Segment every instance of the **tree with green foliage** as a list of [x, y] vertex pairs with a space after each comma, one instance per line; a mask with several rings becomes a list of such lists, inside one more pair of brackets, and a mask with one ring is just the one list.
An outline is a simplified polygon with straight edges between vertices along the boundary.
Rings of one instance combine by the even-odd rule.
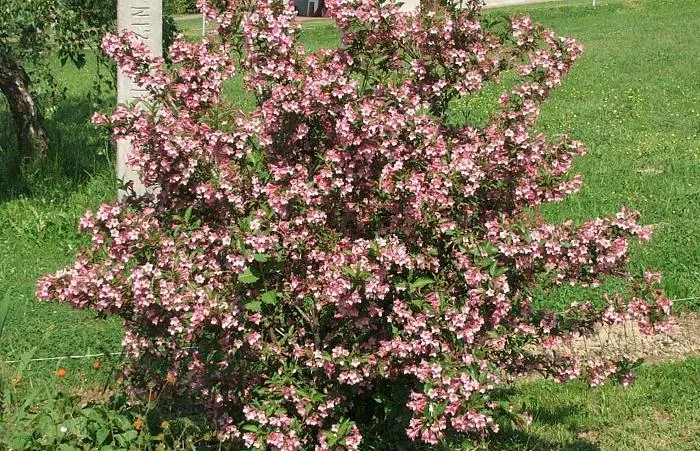
[[164, 10], [172, 14], [183, 14], [194, 13], [198, 12], [196, 0], [163, 0], [163, 6]]
[[[49, 70], [48, 59], [56, 54], [64, 65], [69, 62], [80, 68], [85, 64], [86, 53], [95, 47], [102, 35], [113, 25], [116, 9], [95, 0], [9, 0], [0, 7], [0, 90], [7, 100], [15, 126], [19, 153], [19, 161], [42, 161], [47, 155], [48, 139], [44, 124], [44, 116], [41, 105], [42, 93], [58, 93], [56, 81]], [[116, 3], [112, 0], [107, 3]]]
[[[16, 160], [18, 172], [22, 163], [39, 163], [46, 158], [49, 144], [44, 122], [43, 104], [56, 99], [62, 92], [59, 85], [50, 70], [49, 58], [59, 57], [61, 64], [71, 63], [80, 68], [85, 64], [87, 54], [94, 53], [100, 56], [99, 43], [106, 32], [116, 30], [117, 0], [4, 0], [0, 8], [0, 90], [7, 100], [15, 127], [19, 154]], [[165, 14], [163, 18], [163, 33], [164, 47], [169, 46], [177, 29], [171, 15]]]

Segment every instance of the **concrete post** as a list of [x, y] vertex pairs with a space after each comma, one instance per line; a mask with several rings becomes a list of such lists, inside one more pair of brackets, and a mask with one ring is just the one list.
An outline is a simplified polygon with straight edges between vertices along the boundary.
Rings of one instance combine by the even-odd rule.
[[[117, 25], [119, 30], [130, 30], [137, 34], [146, 44], [154, 56], [162, 56], [162, 0], [118, 0], [117, 7]], [[137, 193], [143, 194], [145, 190], [137, 172], [126, 165], [127, 156], [131, 150], [131, 143], [127, 140], [118, 140], [117, 145], [117, 177], [125, 181], [133, 181]], [[136, 86], [130, 79], [119, 71], [117, 83], [117, 102], [126, 103], [143, 96], [144, 91]], [[124, 194], [120, 192], [120, 197]]]

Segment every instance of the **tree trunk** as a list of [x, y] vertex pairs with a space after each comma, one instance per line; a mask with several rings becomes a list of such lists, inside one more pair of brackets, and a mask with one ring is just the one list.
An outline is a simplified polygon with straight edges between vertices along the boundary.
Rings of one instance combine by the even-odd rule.
[[43, 160], [46, 156], [48, 147], [48, 140], [44, 124], [44, 119], [40, 107], [33, 97], [30, 88], [30, 79], [26, 72], [17, 62], [12, 60], [5, 55], [0, 55], [0, 90], [6, 98], [15, 124], [18, 145], [22, 162]]

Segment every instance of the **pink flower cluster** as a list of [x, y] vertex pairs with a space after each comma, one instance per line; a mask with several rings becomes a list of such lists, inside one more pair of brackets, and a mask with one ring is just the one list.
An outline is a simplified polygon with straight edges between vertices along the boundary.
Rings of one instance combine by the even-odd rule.
[[[327, 0], [327, 5], [343, 35], [339, 49], [308, 52], [299, 44], [292, 8], [283, 0], [199, 0], [200, 7], [220, 25], [218, 38], [191, 45], [179, 39], [171, 49], [173, 67], [167, 68], [130, 34], [105, 37], [104, 50], [149, 93], [146, 104], [119, 106], [111, 116], [96, 116], [96, 122], [109, 125], [116, 139], [129, 138], [134, 146], [128, 162], [140, 169], [145, 185], [158, 188], [85, 215], [79, 227], [93, 238], [74, 265], [39, 281], [38, 297], [122, 317], [126, 331], [124, 344], [132, 362], [124, 372], [135, 393], [167, 380], [166, 393], [204, 404], [224, 441], [255, 449], [358, 449], [366, 429], [402, 417], [408, 438], [437, 444], [448, 430], [477, 435], [498, 431], [501, 419], [519, 415], [495, 390], [514, 376], [540, 370], [563, 382], [584, 375], [596, 386], [611, 376], [630, 382], [629, 362], [584, 361], [552, 351], [558, 345], [598, 323], [635, 319], [646, 333], [666, 329], [671, 303], [657, 287], [659, 276], [634, 277], [626, 270], [630, 240], [648, 240], [650, 231], [636, 223], [637, 213], [622, 210], [616, 217], [581, 223], [548, 224], [532, 210], [539, 204], [563, 199], [581, 188], [581, 179], [568, 175], [574, 157], [585, 152], [581, 143], [564, 137], [553, 140], [532, 131], [542, 103], [570, 69], [582, 47], [524, 18], [512, 20], [508, 33], [497, 33], [479, 22], [477, 0], [459, 9], [447, 7], [443, 14], [405, 14], [394, 4], [365, 0]], [[562, 284], [596, 286], [612, 276], [628, 280], [630, 289], [556, 313], [534, 307], [534, 292]], [[455, 122], [455, 101], [499, 84], [502, 73], [521, 77], [512, 88], [504, 88], [486, 125]], [[260, 104], [248, 114], [219, 108], [224, 81], [233, 77], [235, 62]]]

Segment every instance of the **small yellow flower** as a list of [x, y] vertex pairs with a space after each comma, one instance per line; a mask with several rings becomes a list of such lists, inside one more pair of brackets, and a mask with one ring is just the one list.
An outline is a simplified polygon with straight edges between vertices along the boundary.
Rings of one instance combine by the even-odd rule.
[[161, 427], [163, 430], [167, 430], [169, 427], [169, 422], [166, 420], [165, 420], [161, 423]]
[[57, 369], [55, 374], [57, 378], [62, 378], [66, 376], [68, 372], [65, 368], [61, 368]]
[[143, 427], [144, 423], [142, 419], [139, 417], [138, 417], [134, 420], [133, 425], [134, 429], [138, 431], [140, 431]]
[[166, 378], [167, 383], [171, 385], [174, 385], [176, 381], [176, 376], [173, 374], [171, 373], [170, 372]]

